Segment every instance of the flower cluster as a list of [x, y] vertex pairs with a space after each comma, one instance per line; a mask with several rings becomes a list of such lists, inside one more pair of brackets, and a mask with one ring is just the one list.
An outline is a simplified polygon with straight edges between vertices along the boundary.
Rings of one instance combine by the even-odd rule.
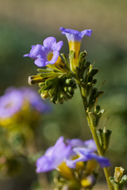
[[36, 168], [37, 173], [46, 172], [56, 169], [59, 173], [60, 177], [56, 179], [56, 186], [60, 186], [59, 187], [58, 189], [62, 189], [60, 187], [64, 188], [67, 185], [69, 189], [69, 184], [73, 184], [74, 182], [74, 187], [71, 187], [72, 189], [77, 187], [77, 189], [87, 188], [87, 187], [91, 188], [95, 184], [96, 178], [95, 170], [97, 169], [97, 163], [99, 163], [101, 167], [106, 167], [110, 166], [110, 163], [108, 159], [97, 155], [96, 152], [97, 149], [95, 144], [93, 140], [91, 139], [92, 140], [83, 141], [79, 139], [73, 139], [64, 141], [64, 137], [60, 137], [56, 142], [56, 144], [48, 149], [43, 156], [42, 156], [37, 160], [36, 164], [37, 170]]
[[68, 29], [61, 27], [60, 29], [62, 33], [63, 34], [67, 37], [69, 45], [69, 59], [67, 59], [65, 55], [60, 53], [60, 51], [63, 45], [63, 41], [56, 42], [56, 39], [53, 37], [48, 37], [43, 41], [43, 45], [39, 44], [35, 45], [33, 45], [29, 53], [24, 55], [24, 57], [28, 57], [33, 59], [34, 60], [34, 64], [41, 68], [42, 69], [37, 69], [37, 74], [29, 77], [29, 84], [33, 84], [37, 83], [39, 85], [40, 89], [40, 93], [43, 98], [49, 98], [51, 102], [55, 103], [62, 103], [67, 100], [71, 98], [74, 94], [75, 89], [76, 87], [75, 80], [73, 80], [73, 75], [75, 74], [76, 70], [79, 65], [79, 61], [80, 55], [79, 57], [80, 47], [81, 41], [84, 36], [91, 36], [92, 31], [91, 29], [87, 29], [80, 32], [76, 30]]
[[72, 189], [79, 190], [79, 189], [86, 190], [91, 190], [96, 181], [98, 170], [98, 163], [102, 169], [103, 168], [107, 183], [110, 190], [116, 189], [120, 189], [127, 180], [127, 176], [123, 174], [123, 168], [116, 168], [116, 171], [114, 177], [110, 178], [110, 174], [108, 168], [111, 165], [108, 159], [104, 157], [105, 153], [108, 149], [111, 133], [111, 131], [105, 128], [98, 129], [98, 124], [104, 112], [104, 110], [97, 103], [98, 98], [103, 92], [98, 89], [95, 85], [98, 80], [94, 76], [98, 73], [98, 69], [95, 69], [92, 64], [86, 60], [87, 51], [80, 52], [81, 41], [84, 36], [91, 36], [93, 30], [89, 29], [81, 31], [74, 30], [61, 27], [60, 29], [61, 33], [67, 37], [69, 48], [69, 54], [68, 58], [62, 53], [60, 51], [63, 45], [63, 41], [57, 42], [54, 37], [49, 37], [44, 40], [43, 45], [38, 44], [33, 46], [29, 53], [24, 55], [24, 57], [29, 57], [34, 60], [34, 64], [41, 68], [37, 69], [37, 74], [29, 77], [29, 84], [38, 84], [40, 89], [39, 90], [40, 94], [43, 99], [49, 98], [50, 101], [54, 103], [59, 103], [61, 104], [73, 97], [76, 88], [79, 87], [83, 103], [84, 109], [86, 116], [87, 122], [94, 140], [83, 141], [79, 139], [65, 140], [65, 142], [63, 137], [61, 137], [57, 140], [55, 145], [51, 147], [46, 151], [44, 155], [39, 158], [36, 163], [36, 169], [37, 173], [46, 172], [57, 169], [58, 173], [58, 177], [53, 180], [57, 182], [57, 186], [56, 190], [65, 190], [63, 189], [72, 190]]
[[58, 61], [59, 56], [59, 52], [63, 44], [63, 42], [61, 41], [57, 43], [56, 44], [56, 39], [53, 37], [49, 37], [47, 38], [43, 41], [43, 45], [37, 44], [38, 45], [33, 45], [31, 51], [30, 49], [30, 53], [24, 55], [24, 57], [29, 57], [33, 59], [34, 59], [34, 63], [39, 67], [43, 67], [47, 65], [48, 64], [53, 64]]

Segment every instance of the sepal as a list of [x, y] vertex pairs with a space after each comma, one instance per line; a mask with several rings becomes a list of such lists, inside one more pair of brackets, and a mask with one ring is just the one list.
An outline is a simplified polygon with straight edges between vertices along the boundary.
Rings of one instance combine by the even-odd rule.
[[[38, 72], [37, 75], [30, 76], [28, 80], [29, 80], [29, 84], [38, 84], [40, 88], [39, 91], [40, 94], [42, 98], [47, 99], [45, 98], [49, 98], [51, 102], [55, 103], [55, 104], [59, 103], [61, 104], [65, 101], [72, 98], [74, 94], [74, 91], [76, 87], [76, 83], [74, 79], [73, 78], [73, 73], [71, 73], [71, 72], [68, 65], [67, 66], [67, 61], [64, 55], [62, 55], [62, 58], [59, 63], [52, 64], [47, 65], [44, 69], [38, 69], [37, 72]], [[63, 62], [62, 60], [63, 58]]]
[[96, 88], [93, 86], [96, 84], [97, 80], [94, 78], [97, 73], [98, 73], [98, 69], [95, 69], [91, 63], [87, 61], [86, 62], [86, 58], [87, 52], [86, 51], [82, 52], [81, 51], [79, 58], [79, 66], [75, 69], [77, 69], [76, 72], [77, 81], [79, 82], [81, 88], [81, 92], [83, 88], [83, 93], [82, 93], [84, 100], [85, 98], [85, 103], [87, 100], [86, 109], [88, 108], [90, 112], [91, 110], [95, 105], [95, 104], [97, 101], [98, 97], [102, 94], [103, 94], [103, 91], [100, 91]]
[[90, 109], [94, 106], [97, 101], [98, 97], [103, 94], [103, 91], [98, 91], [98, 89], [93, 87], [90, 92], [88, 104]]
[[91, 119], [91, 121], [94, 127], [97, 127], [101, 117], [103, 115], [104, 111], [104, 109], [101, 109], [99, 105], [98, 105], [94, 108], [93, 112], [92, 112], [88, 110], [87, 113]]
[[110, 129], [109, 131], [107, 128], [107, 131], [104, 127], [104, 129], [98, 129], [97, 132], [98, 138], [101, 146], [103, 150], [104, 153], [108, 148], [110, 140], [111, 134], [112, 133]]

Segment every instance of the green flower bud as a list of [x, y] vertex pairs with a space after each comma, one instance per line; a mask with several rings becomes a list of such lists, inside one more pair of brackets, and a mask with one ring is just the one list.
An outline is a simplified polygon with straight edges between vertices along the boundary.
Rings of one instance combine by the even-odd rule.
[[106, 130], [105, 128], [103, 129], [98, 129], [97, 132], [98, 137], [100, 144], [101, 145], [104, 152], [108, 149], [109, 144], [110, 140], [111, 132], [110, 130]]

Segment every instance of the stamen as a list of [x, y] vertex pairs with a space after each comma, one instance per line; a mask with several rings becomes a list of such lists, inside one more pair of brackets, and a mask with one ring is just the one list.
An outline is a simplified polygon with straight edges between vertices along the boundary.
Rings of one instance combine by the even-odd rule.
[[47, 60], [50, 61], [51, 61], [51, 60], [53, 56], [53, 52], [49, 52], [47, 56]]

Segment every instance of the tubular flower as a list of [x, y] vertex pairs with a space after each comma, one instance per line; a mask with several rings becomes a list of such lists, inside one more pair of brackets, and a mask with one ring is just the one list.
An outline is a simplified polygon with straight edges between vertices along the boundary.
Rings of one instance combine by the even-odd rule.
[[59, 59], [59, 52], [63, 44], [63, 42], [62, 41], [56, 42], [56, 39], [53, 37], [48, 37], [43, 41], [43, 45], [37, 44], [38, 45], [33, 45], [30, 51], [30, 53], [24, 55], [24, 57], [29, 57], [33, 59], [34, 59], [34, 63], [39, 67], [43, 67], [49, 64], [53, 64], [57, 62]]
[[66, 35], [69, 45], [69, 49], [70, 53], [72, 50], [74, 53], [74, 57], [71, 61], [71, 68], [73, 72], [78, 65], [78, 60], [80, 48], [81, 41], [82, 39], [85, 35], [87, 36], [91, 36], [92, 31], [91, 29], [87, 29], [82, 31], [81, 32], [76, 30], [70, 29], [66, 29], [62, 27], [60, 29], [62, 33], [62, 34]]
[[[109, 160], [103, 157], [98, 156], [95, 152], [96, 151], [96, 147], [94, 141], [92, 140], [86, 141], [82, 141], [79, 139], [66, 140], [64, 144], [64, 138], [62, 137], [60, 137], [54, 146], [49, 148], [43, 156], [38, 159], [36, 163], [37, 169], [36, 171], [39, 173], [42, 172], [46, 172], [54, 169], [58, 169], [61, 173], [64, 173], [66, 169], [66, 174], [69, 173], [70, 173], [68, 169], [67, 171], [67, 167], [70, 168], [75, 168], [77, 163], [85, 162], [91, 160], [95, 160], [100, 163], [101, 167], [106, 167], [110, 165], [109, 162]], [[65, 166], [66, 164], [66, 168]]]

